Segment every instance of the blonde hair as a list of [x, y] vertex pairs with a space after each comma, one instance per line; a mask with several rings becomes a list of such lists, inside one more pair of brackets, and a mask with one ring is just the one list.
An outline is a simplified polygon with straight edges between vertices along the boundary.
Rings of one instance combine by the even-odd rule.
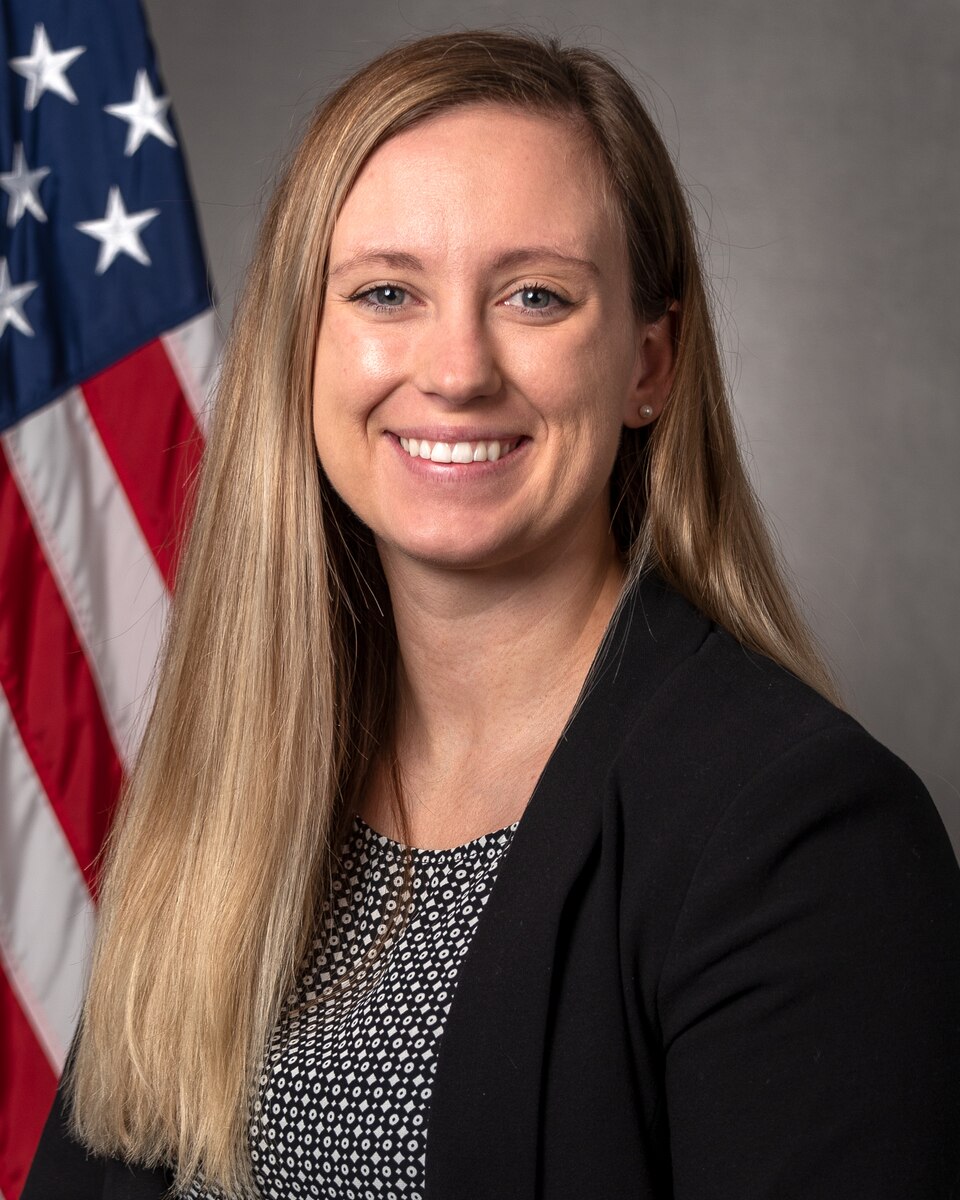
[[334, 854], [374, 756], [390, 743], [396, 646], [387, 590], [371, 539], [330, 488], [319, 468], [311, 432], [311, 380], [333, 223], [360, 169], [378, 145], [416, 122], [455, 106], [490, 101], [575, 120], [590, 134], [602, 159], [629, 248], [636, 310], [649, 321], [680, 305], [676, 372], [669, 403], [651, 431], [625, 430], [611, 486], [615, 534], [634, 574], [651, 565], [711, 618], [829, 696], [832, 686], [785, 586], [740, 460], [693, 225], [684, 194], [659, 133], [627, 80], [599, 54], [525, 36], [480, 31], [432, 37], [393, 49], [353, 76], [319, 107], [272, 200], [228, 344], [192, 528], [184, 553], [155, 705], [109, 846], [93, 971], [70, 1077], [74, 1130], [95, 1153], [174, 1167], [179, 1188], [199, 1173], [234, 1195], [252, 1191], [246, 1132], [251, 1096], [273, 1025], [317, 927], [318, 904], [326, 894]]

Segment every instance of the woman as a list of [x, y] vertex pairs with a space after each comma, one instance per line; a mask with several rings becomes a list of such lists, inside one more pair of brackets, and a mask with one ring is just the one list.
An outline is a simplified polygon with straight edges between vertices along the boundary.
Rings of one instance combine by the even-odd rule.
[[932, 805], [914, 776], [832, 703], [831, 685], [780, 577], [737, 453], [690, 215], [662, 142], [632, 89], [603, 58], [518, 36], [481, 32], [430, 38], [389, 52], [344, 84], [318, 111], [271, 205], [231, 341], [155, 708], [110, 853], [93, 975], [67, 1083], [46, 1131], [26, 1196], [213, 1196], [627, 1197], [947, 1197], [960, 1179], [959, 891], [957, 865]]

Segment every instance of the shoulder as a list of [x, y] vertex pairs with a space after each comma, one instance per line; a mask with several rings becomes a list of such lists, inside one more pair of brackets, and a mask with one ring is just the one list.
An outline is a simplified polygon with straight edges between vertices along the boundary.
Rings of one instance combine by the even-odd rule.
[[[768, 887], [820, 895], [826, 912], [846, 894], [863, 892], [882, 910], [911, 907], [920, 921], [936, 908], [938, 928], [951, 912], [960, 924], [960, 870], [937, 810], [917, 774], [847, 714], [774, 662], [741, 646], [729, 633], [706, 622], [678, 597], [669, 605], [673, 630], [699, 630], [652, 691], [634, 703], [629, 687], [622, 692], [630, 715], [618, 728], [618, 742], [607, 764], [605, 828], [615, 822], [623, 841], [623, 860], [631, 865], [626, 885], [644, 914], [654, 913], [663, 938], [685, 912], [719, 912], [728, 902], [747, 905], [769, 897]], [[652, 627], [634, 617], [623, 659], [628, 677], [645, 640], [663, 636], [670, 623]]]
[[[849, 772], [876, 773], [910, 791], [925, 791], [908, 767], [874, 738], [854, 718], [772, 660], [743, 646], [730, 633], [703, 618], [686, 600], [665, 589], [666, 598], [652, 621], [646, 604], [635, 609], [624, 624], [620, 667], [626, 678], [617, 684], [626, 710], [617, 730], [619, 744], [612, 748], [615, 773], [621, 777], [659, 777], [711, 789], [721, 804], [743, 789], [816, 765], [849, 779]], [[646, 643], [659, 643], [663, 657], [663, 643], [676, 642], [680, 649], [651, 690], [632, 684], [645, 671]]]

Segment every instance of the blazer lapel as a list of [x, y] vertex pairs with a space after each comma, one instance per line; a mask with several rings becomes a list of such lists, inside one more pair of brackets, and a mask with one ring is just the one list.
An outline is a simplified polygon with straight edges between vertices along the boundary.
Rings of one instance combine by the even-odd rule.
[[426, 1200], [485, 1200], [534, 1197], [537, 1193], [538, 1134], [542, 1069], [564, 905], [598, 842], [601, 831], [603, 788], [608, 762], [654, 690], [676, 664], [697, 648], [710, 628], [707, 622], [651, 574], [632, 586], [606, 638], [577, 707], [542, 774], [506, 854], [463, 965], [442, 1038], [431, 1104], [426, 1167]]

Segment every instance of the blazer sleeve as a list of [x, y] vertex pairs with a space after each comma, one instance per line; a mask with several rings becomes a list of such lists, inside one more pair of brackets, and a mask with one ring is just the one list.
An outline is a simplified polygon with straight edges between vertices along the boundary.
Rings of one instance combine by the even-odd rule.
[[960, 1196], [960, 871], [937, 812], [920, 781], [854, 723], [815, 734], [763, 769], [731, 802], [706, 843], [684, 899], [661, 976], [657, 997], [665, 1050], [666, 1094], [675, 1200], [848, 1200], [942, 1200]]
[[83, 1147], [70, 1136], [61, 1085], [58, 1089], [21, 1196], [21, 1200], [100, 1200], [104, 1193], [105, 1160], [96, 1158], [88, 1154]]
[[89, 1154], [69, 1133], [62, 1085], [58, 1089], [20, 1200], [160, 1200], [170, 1194], [171, 1178], [167, 1172], [132, 1166], [117, 1160], [100, 1158]]

